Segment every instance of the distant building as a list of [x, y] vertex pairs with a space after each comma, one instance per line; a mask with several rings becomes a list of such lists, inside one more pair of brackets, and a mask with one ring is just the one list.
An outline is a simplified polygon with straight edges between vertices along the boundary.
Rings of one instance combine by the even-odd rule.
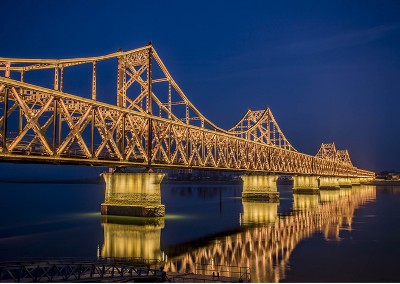
[[388, 176], [390, 180], [400, 180], [400, 173], [389, 173]]
[[378, 179], [391, 180], [400, 180], [400, 174], [399, 172], [391, 171], [392, 172], [384, 171], [386, 172], [381, 172], [377, 174], [376, 178]]

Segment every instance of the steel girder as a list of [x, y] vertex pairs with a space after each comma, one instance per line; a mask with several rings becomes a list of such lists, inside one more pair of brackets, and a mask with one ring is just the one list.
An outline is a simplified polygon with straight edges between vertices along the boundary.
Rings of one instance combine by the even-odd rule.
[[[4, 71], [5, 77], [0, 77], [0, 104], [3, 109], [0, 119], [0, 143], [1, 159], [7, 161], [19, 161], [86, 164], [95, 165], [150, 167], [179, 167], [283, 173], [343, 176], [364, 176], [373, 177], [374, 173], [356, 168], [352, 164], [347, 151], [342, 153], [333, 149], [320, 153], [315, 157], [297, 152], [282, 133], [269, 107], [264, 111], [248, 111], [239, 122], [230, 131], [220, 128], [207, 119], [189, 100], [172, 77], [151, 44], [144, 47], [125, 52], [120, 51], [109, 55], [94, 57], [66, 59], [22, 59], [0, 58], [0, 71]], [[97, 100], [97, 62], [113, 58], [118, 58], [117, 95], [117, 106], [102, 103]], [[64, 68], [84, 64], [92, 64], [91, 78], [92, 84], [91, 99], [75, 96], [64, 92]], [[44, 69], [54, 69], [54, 90], [24, 83], [24, 73]], [[20, 72], [20, 81], [9, 79], [13, 72]]]
[[[16, 160], [47, 161], [57, 163], [69, 163], [106, 164], [118, 166], [146, 166], [150, 164], [156, 167], [183, 167], [232, 170], [345, 176], [359, 176], [359, 170], [351, 166], [334, 161], [319, 158], [253, 141], [227, 134], [194, 126], [123, 108], [114, 106], [56, 91], [1, 77], [0, 82], [4, 87], [1, 93], [1, 107], [7, 109], [7, 120], [3, 114], [0, 121], [8, 121], [6, 129], [3, 122], [1, 129], [2, 143], [0, 156], [2, 160], [11, 161]], [[149, 140], [149, 124], [152, 130]]]

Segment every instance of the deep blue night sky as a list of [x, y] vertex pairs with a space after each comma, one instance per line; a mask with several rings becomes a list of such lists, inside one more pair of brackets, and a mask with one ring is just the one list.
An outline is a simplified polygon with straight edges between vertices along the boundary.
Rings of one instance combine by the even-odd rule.
[[[322, 142], [335, 142], [337, 148], [348, 148], [354, 165], [369, 170], [400, 169], [400, 121], [398, 114], [400, 103], [400, 1], [200, 1], [196, 2], [186, 1], [19, 1], [2, 1], [0, 57], [65, 58], [107, 54], [122, 48], [126, 50], [137, 48], [151, 41], [177, 83], [199, 110], [219, 126], [229, 129], [248, 108], [261, 109], [270, 106], [281, 128], [289, 140], [299, 151], [314, 155]], [[115, 78], [98, 84], [105, 87], [99, 100], [107, 101], [109, 97], [115, 98]], [[66, 172], [77, 175], [94, 171], [88, 168], [68, 167]], [[42, 172], [60, 173], [61, 166], [46, 166]], [[0, 168], [27, 169], [31, 167], [2, 164]]]

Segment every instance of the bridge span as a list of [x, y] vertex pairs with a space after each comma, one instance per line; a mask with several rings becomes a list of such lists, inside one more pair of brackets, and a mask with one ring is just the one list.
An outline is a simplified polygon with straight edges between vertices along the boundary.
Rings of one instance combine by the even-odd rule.
[[[183, 168], [251, 172], [252, 177], [244, 176], [244, 183], [250, 197], [260, 197], [259, 191], [276, 191], [275, 176], [265, 178], [264, 174], [274, 175], [283, 174], [295, 175], [295, 187], [299, 189], [305, 188], [332, 187], [359, 182], [358, 178], [367, 179], [374, 178], [374, 173], [354, 166], [347, 150], [336, 150], [334, 143], [322, 144], [316, 156], [298, 152], [285, 137], [269, 108], [265, 110], [248, 110], [232, 128], [226, 130], [219, 127], [204, 116], [190, 101], [175, 81], [151, 44], [127, 52], [121, 51], [102, 56], [65, 59], [38, 59], [0, 58], [0, 72], [5, 73], [0, 78], [0, 161], [15, 162], [69, 164], [97, 166], [146, 168], [148, 173], [140, 175], [136, 174], [126, 177], [105, 175], [107, 186], [106, 199], [121, 207], [120, 201], [125, 199], [143, 204], [156, 202], [162, 215], [162, 207], [158, 206], [159, 184], [163, 176], [150, 172], [156, 168]], [[116, 105], [98, 101], [98, 72], [104, 61], [117, 61]], [[86, 68], [90, 96], [69, 94], [67, 89], [73, 87], [68, 76], [76, 71], [82, 80], [82, 66]], [[103, 213], [108, 215], [110, 206], [104, 205]], [[111, 185], [125, 183], [123, 190]], [[139, 189], [125, 189], [129, 186], [138, 185]]]

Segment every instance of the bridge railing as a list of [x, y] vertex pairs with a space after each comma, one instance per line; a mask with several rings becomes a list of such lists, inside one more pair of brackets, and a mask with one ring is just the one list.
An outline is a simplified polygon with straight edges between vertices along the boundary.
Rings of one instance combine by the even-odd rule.
[[153, 282], [157, 281], [162, 282], [166, 280], [166, 273], [161, 270], [153, 269], [149, 268], [145, 263], [135, 263], [130, 260], [112, 259], [65, 259], [48, 260], [26, 260], [7, 262], [0, 262], [0, 282], [70, 282], [117, 281], [140, 281]]

